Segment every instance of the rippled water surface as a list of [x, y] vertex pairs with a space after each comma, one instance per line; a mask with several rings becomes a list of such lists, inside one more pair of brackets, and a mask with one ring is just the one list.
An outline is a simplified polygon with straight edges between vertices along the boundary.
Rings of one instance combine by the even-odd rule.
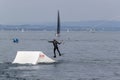
[[[56, 61], [57, 59], [57, 63], [49, 64], [44, 64], [30, 65], [28, 64], [24, 65], [16, 64], [11, 64], [14, 59], [17, 51], [43, 51], [45, 54], [54, 59], [53, 56], [53, 48], [52, 44], [48, 43], [48, 40], [52, 40], [54, 37], [55, 32], [49, 31], [28, 31], [24, 32], [16, 31], [0, 31], [0, 80], [120, 80], [120, 32], [94, 32], [96, 33], [84, 32], [80, 31], [74, 32], [62, 32], [61, 36], [58, 40], [63, 40], [63, 43], [59, 46], [60, 50], [63, 55], [61, 57], [57, 56]], [[13, 43], [12, 39], [14, 38], [18, 38], [19, 39], [19, 43]]]

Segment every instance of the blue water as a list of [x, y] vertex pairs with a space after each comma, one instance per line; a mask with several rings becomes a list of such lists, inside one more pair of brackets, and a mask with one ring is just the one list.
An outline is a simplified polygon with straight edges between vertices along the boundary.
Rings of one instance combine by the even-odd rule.
[[[67, 32], [62, 32], [60, 39], [61, 40], [63, 40], [63, 43], [59, 46], [60, 50], [63, 55], [59, 57], [58, 54], [56, 60], [59, 62], [51, 64], [47, 64], [27, 65], [29, 64], [24, 65], [16, 64], [11, 64], [14, 59], [16, 55], [17, 51], [24, 50], [28, 50], [33, 51], [31, 50], [43, 51], [45, 54], [54, 59], [53, 56], [53, 48], [52, 44], [48, 43], [48, 40], [52, 40], [54, 38], [55, 32], [49, 31], [27, 31], [23, 32], [17, 31], [0, 31], [0, 80], [120, 80], [120, 32], [97, 32], [93, 33], [80, 31], [73, 32], [75, 31]], [[15, 38], [19, 39], [19, 43], [13, 43], [12, 39]]]

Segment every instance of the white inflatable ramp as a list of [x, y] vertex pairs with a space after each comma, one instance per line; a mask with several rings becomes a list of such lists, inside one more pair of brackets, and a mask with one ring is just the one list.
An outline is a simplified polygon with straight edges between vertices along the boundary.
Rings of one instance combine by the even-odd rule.
[[15, 58], [13, 62], [11, 63], [25, 64], [32, 64], [45, 63], [53, 63], [56, 61], [52, 59], [45, 55], [43, 52], [39, 51], [17, 51], [16, 57]]

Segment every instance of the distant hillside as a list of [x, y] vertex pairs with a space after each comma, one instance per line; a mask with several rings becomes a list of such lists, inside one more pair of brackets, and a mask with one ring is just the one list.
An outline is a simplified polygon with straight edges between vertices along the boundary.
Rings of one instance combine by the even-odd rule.
[[[87, 31], [91, 29], [94, 29], [98, 31], [120, 31], [120, 21], [104, 21], [100, 20], [102, 21], [87, 21], [73, 22], [61, 22], [61, 30], [65, 30], [69, 29], [70, 30], [85, 31], [87, 30]], [[28, 30], [47, 30], [51, 31], [56, 30], [56, 25], [58, 24], [54, 23], [40, 23], [42, 24], [37, 25], [39, 24], [35, 25], [29, 25], [31, 24], [23, 25], [0, 25], [0, 29], [3, 30], [23, 30], [21, 29]]]
[[83, 21], [79, 22], [66, 22], [61, 25], [66, 26], [64, 27], [74, 29], [81, 30], [88, 30], [92, 28], [96, 29], [94, 30], [102, 31], [100, 30], [109, 31], [120, 31], [120, 21]]

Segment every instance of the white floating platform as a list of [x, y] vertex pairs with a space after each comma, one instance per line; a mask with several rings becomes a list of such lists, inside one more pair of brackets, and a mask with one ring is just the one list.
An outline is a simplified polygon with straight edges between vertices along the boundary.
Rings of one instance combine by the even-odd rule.
[[45, 55], [43, 52], [39, 51], [17, 51], [16, 57], [15, 58], [13, 62], [11, 63], [25, 64], [32, 64], [45, 63], [53, 63], [56, 61], [52, 59]]

